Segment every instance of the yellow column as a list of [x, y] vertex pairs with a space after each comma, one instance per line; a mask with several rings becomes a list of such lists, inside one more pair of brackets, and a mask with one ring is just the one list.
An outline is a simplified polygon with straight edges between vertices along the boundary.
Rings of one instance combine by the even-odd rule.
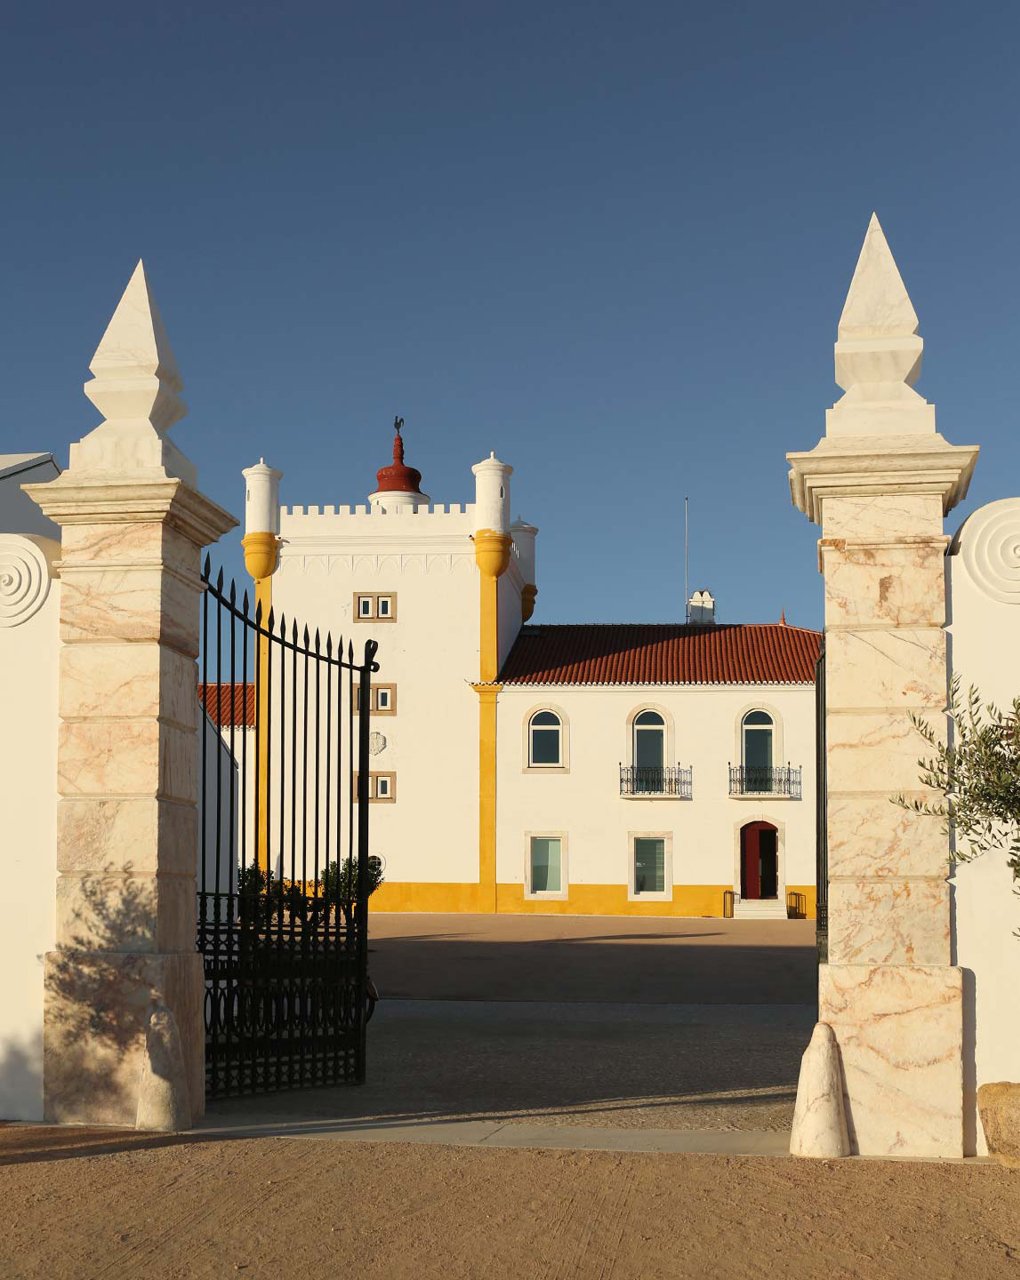
[[475, 533], [476, 563], [480, 571], [479, 683], [474, 686], [479, 696], [479, 877], [481, 896], [491, 911], [496, 912], [496, 778], [497, 756], [496, 742], [497, 702], [502, 686], [495, 683], [499, 673], [498, 625], [498, 580], [510, 565], [511, 535], [484, 529]]
[[[270, 716], [268, 683], [266, 677], [270, 642], [268, 636], [258, 635], [257, 662], [259, 674], [258, 699], [255, 710], [256, 754], [256, 843], [255, 856], [256, 866], [267, 873], [269, 868], [268, 798], [269, 788], [269, 734]], [[278, 564], [279, 537], [270, 532], [252, 532], [242, 539], [246, 568], [254, 580], [256, 613], [263, 629], [267, 628], [272, 604], [272, 576]]]

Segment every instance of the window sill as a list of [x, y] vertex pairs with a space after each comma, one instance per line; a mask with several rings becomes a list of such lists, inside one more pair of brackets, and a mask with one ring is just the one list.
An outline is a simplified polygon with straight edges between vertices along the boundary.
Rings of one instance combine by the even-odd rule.
[[795, 796], [783, 793], [765, 792], [750, 792], [746, 793], [730, 793], [729, 799], [743, 802], [752, 801], [789, 801], [798, 802], [802, 800], [802, 796]]
[[524, 895], [525, 901], [567, 901], [569, 896], [569, 891], [553, 892], [531, 892], [526, 890]]
[[672, 903], [673, 897], [672, 889], [662, 892], [645, 892], [637, 893], [632, 889], [628, 889], [628, 902], [637, 902]]
[[620, 800], [631, 801], [656, 801], [689, 802], [693, 801], [693, 796], [687, 796], [663, 793], [626, 793], [619, 796]]
[[525, 765], [522, 769], [522, 773], [533, 774], [566, 774], [570, 772], [569, 766], [563, 765]]

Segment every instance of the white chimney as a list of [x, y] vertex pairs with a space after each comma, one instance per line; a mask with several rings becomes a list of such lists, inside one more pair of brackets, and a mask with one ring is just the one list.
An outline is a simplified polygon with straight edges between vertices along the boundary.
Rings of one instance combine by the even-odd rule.
[[716, 603], [714, 598], [708, 590], [701, 589], [694, 592], [690, 598], [688, 605], [689, 622], [693, 625], [714, 625], [716, 621]]

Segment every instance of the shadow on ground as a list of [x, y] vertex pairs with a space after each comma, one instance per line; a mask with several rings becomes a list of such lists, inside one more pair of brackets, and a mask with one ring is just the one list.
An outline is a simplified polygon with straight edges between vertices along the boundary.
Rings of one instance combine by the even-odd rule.
[[813, 921], [768, 922], [619, 920], [619, 931], [609, 930], [601, 919], [533, 917], [439, 917], [423, 931], [421, 917], [377, 916], [371, 921], [369, 966], [379, 990], [388, 997], [422, 999], [713, 1004], [810, 1003], [816, 1000], [817, 966]]
[[815, 1018], [816, 969], [813, 922], [647, 921], [545, 917], [377, 916], [371, 925], [370, 970], [383, 995], [369, 1030], [367, 1084], [280, 1093], [211, 1102], [203, 1133], [173, 1138], [108, 1133], [76, 1147], [61, 1134], [44, 1154], [13, 1148], [0, 1130], [0, 1160], [47, 1159], [113, 1150], [277, 1131], [376, 1136], [388, 1129], [425, 1132], [438, 1123], [481, 1122], [637, 1130], [784, 1130], [790, 1125], [800, 1060]]

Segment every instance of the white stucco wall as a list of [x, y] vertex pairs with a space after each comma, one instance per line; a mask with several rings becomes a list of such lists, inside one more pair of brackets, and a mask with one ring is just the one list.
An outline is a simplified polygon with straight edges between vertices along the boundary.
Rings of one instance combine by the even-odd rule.
[[[1020, 928], [1020, 904], [1004, 855], [990, 853], [973, 862], [958, 865], [952, 877], [955, 961], [973, 976], [968, 986], [968, 1024], [965, 1028], [965, 1078], [970, 1126], [976, 1131], [979, 1155], [986, 1151], [976, 1111], [975, 1089], [981, 1084], [1003, 1080], [1020, 1081], [1020, 987], [1015, 976], [1020, 960], [1020, 940], [1012, 935]], [[970, 515], [955, 536], [947, 561], [947, 584], [950, 603], [949, 648], [951, 673], [960, 676], [964, 693], [974, 684], [984, 700], [1008, 708], [1020, 691], [1020, 498], [991, 503]]]
[[[373, 728], [385, 742], [371, 762], [372, 770], [396, 773], [396, 802], [371, 805], [371, 851], [384, 859], [387, 881], [474, 883], [478, 881], [478, 698], [470, 683], [479, 677], [479, 577], [474, 557], [472, 506], [411, 511], [322, 510], [284, 509], [281, 514], [282, 559], [273, 580], [273, 610], [353, 641], [359, 659], [366, 639], [377, 640], [379, 669], [372, 681], [397, 685], [397, 714], [373, 717]], [[391, 592], [397, 599], [395, 622], [358, 622], [351, 617], [355, 592]]]
[[[630, 874], [630, 835], [641, 832], [672, 835], [672, 885], [727, 885], [739, 891], [739, 827], [763, 819], [779, 830], [779, 897], [787, 886], [815, 884], [815, 743], [813, 687], [769, 686], [656, 686], [619, 688], [599, 686], [506, 686], [500, 697], [498, 719], [498, 879], [501, 884], [526, 882], [527, 833], [564, 833], [567, 837], [568, 877], [571, 885], [628, 885]], [[693, 799], [628, 799], [620, 796], [619, 766], [630, 762], [631, 719], [637, 709], [658, 709], [667, 720], [666, 764], [693, 765]], [[772, 712], [777, 724], [773, 763], [803, 767], [801, 800], [758, 797], [737, 800], [729, 796], [728, 764], [740, 762], [739, 725], [744, 712], [757, 707]], [[545, 706], [560, 713], [567, 723], [569, 764], [565, 771], [527, 769], [525, 726], [532, 712]]]
[[[252, 847], [252, 822], [251, 803], [247, 805], [247, 814], [242, 812], [239, 784], [240, 740], [245, 730], [238, 728], [234, 734], [234, 756], [231, 755], [229, 728], [222, 736], [205, 711], [199, 711], [199, 763], [197, 881], [198, 892], [227, 894], [236, 891], [238, 858], [241, 841], [241, 826], [245, 825], [249, 860]], [[253, 770], [249, 764], [249, 779]]]
[[59, 606], [59, 582], [52, 580], [52, 563], [59, 558], [59, 543], [43, 537], [0, 534], [0, 808], [5, 816], [5, 837], [0, 848], [0, 871], [5, 889], [4, 925], [0, 932], [0, 971], [4, 975], [0, 1014], [0, 1119], [41, 1120], [42, 1116], [43, 956], [55, 946], [55, 933]]

